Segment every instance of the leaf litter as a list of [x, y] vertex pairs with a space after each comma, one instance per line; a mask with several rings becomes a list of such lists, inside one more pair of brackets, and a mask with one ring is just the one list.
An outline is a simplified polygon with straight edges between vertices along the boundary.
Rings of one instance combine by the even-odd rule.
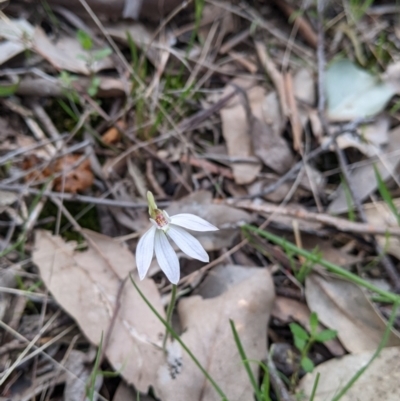
[[[105, 236], [94, 232], [86, 231], [85, 234], [90, 241], [87, 250], [80, 252], [74, 250], [76, 244], [64, 240], [45, 231], [37, 231], [33, 255], [33, 260], [38, 267], [42, 278], [55, 298], [66, 311], [74, 317], [84, 333], [94, 344], [99, 345], [102, 337], [110, 339], [105, 352], [114, 368], [122, 374], [128, 382], [133, 384], [141, 391], [146, 392], [149, 386], [155, 382], [155, 373], [162, 360], [162, 354], [156, 346], [160, 341], [164, 331], [162, 324], [149, 311], [147, 306], [129, 284], [129, 274], [135, 269], [135, 259], [129, 250]], [[155, 307], [162, 313], [162, 303], [155, 284], [150, 280], [145, 279], [140, 285], [142, 290]]]
[[[1, 396], [28, 400], [34, 396], [82, 400], [95, 365], [93, 353], [103, 340], [93, 399], [137, 397], [162, 400], [218, 399], [214, 390], [177, 342], [169, 342], [166, 356], [161, 349], [165, 329], [135, 291], [128, 278], [130, 273], [162, 316], [172, 293], [155, 259], [150, 266], [149, 279], [136, 281], [134, 254], [138, 239], [149, 226], [145, 196], [148, 188], [156, 194], [157, 201], [169, 214], [194, 213], [220, 228], [197, 237], [210, 256], [210, 264], [201, 264], [178, 252], [182, 273], [173, 323], [181, 337], [231, 400], [251, 399], [254, 392], [230, 330], [229, 318], [233, 318], [245, 349], [258, 385], [266, 378], [258, 363], [269, 361], [270, 398], [289, 399], [302, 375], [299, 338], [294, 338], [289, 326], [296, 321], [311, 336], [315, 325], [337, 329], [338, 338], [314, 345], [305, 356], [317, 366], [314, 373], [306, 375], [298, 389], [306, 389], [318, 369], [322, 372], [317, 398], [328, 396], [351, 375], [340, 364], [347, 364], [354, 371], [366, 362], [381, 340], [391, 308], [387, 298], [376, 298], [376, 293], [398, 292], [398, 189], [397, 181], [399, 65], [396, 54], [398, 35], [394, 17], [379, 5], [327, 4], [322, 12], [312, 2], [296, 5], [292, 1], [260, 3], [164, 1], [163, 8], [151, 1], [92, 2], [90, 14], [80, 1], [51, 0], [34, 15], [19, 1], [6, 6], [0, 20], [1, 199], [0, 241], [3, 269], [15, 269], [12, 281], [4, 281], [1, 290], [5, 312], [0, 341]], [[382, 371], [386, 381], [375, 378], [376, 359], [345, 397], [368, 388], [367, 400], [375, 389], [395, 394], [391, 371]], [[352, 282], [317, 275], [319, 257], [366, 282], [376, 291], [366, 292]], [[246, 224], [258, 225], [309, 252], [307, 257], [291, 253], [286, 242], [277, 247], [266, 240], [247, 235]], [[380, 356], [391, 366], [397, 347], [384, 348]], [[387, 345], [398, 345], [396, 321]], [[28, 352], [29, 361], [19, 364], [20, 352]], [[288, 387], [281, 381], [277, 368], [288, 376]], [[375, 168], [379, 171], [383, 184], [377, 182]], [[111, 378], [103, 371], [112, 371], [117, 378]], [[274, 292], [280, 295], [272, 308]], [[363, 377], [371, 379], [363, 389]], [[56, 366], [57, 373], [46, 374]]]

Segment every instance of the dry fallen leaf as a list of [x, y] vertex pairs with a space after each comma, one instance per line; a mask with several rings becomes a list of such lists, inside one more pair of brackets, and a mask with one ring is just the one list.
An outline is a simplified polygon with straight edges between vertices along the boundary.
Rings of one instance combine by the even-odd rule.
[[262, 107], [263, 120], [272, 130], [274, 136], [276, 137], [281, 136], [283, 131], [286, 124], [286, 119], [282, 116], [281, 109], [277, 93], [276, 91], [272, 91], [265, 96], [263, 100]]
[[33, 154], [26, 157], [25, 158], [22, 165], [23, 170], [31, 170], [25, 177], [26, 181], [33, 181], [44, 180], [54, 174], [56, 175], [54, 182], [54, 190], [59, 191], [75, 193], [85, 190], [93, 185], [94, 177], [89, 160], [82, 160], [82, 156], [72, 154], [59, 158], [55, 161], [50, 163], [47, 167], [41, 170], [35, 169], [38, 164], [41, 163], [40, 158]]
[[82, 156], [78, 155], [69, 155], [57, 160], [54, 167], [54, 172], [65, 172], [65, 176], [57, 177], [54, 182], [54, 187], [56, 191], [61, 191], [75, 193], [83, 191], [91, 186], [94, 180], [94, 176], [88, 159], [85, 160], [77, 166], [75, 165]]
[[[59, 304], [74, 318], [90, 341], [98, 346], [102, 336], [106, 338], [114, 312], [117, 315], [105, 354], [115, 370], [120, 370], [121, 374], [128, 383], [134, 384], [139, 391], [147, 392], [150, 385], [155, 383], [157, 370], [163, 360], [163, 354], [156, 345], [160, 345], [165, 330], [163, 326], [140, 297], [130, 282], [128, 275], [135, 267], [135, 258], [129, 250], [109, 237], [87, 230], [83, 231], [88, 239], [88, 249], [84, 251], [75, 251], [75, 242], [65, 242], [62, 238], [45, 231], [37, 230], [32, 258], [45, 284]], [[146, 279], [137, 283], [143, 293], [160, 314], [164, 314], [160, 296], [153, 281]], [[126, 280], [118, 301], [118, 295], [124, 279]], [[133, 276], [136, 282], [136, 272]], [[119, 308], [115, 308], [119, 301]]]
[[[246, 158], [254, 156], [252, 144], [251, 130], [248, 123], [246, 112], [239, 95], [234, 98], [220, 111], [222, 123], [222, 132], [226, 142], [229, 156], [233, 158]], [[253, 182], [261, 168], [261, 163], [247, 163], [242, 161], [237, 163], [232, 163], [232, 169], [236, 184], [247, 184]], [[235, 80], [235, 84], [245, 89], [252, 85], [248, 83], [244, 84]], [[233, 91], [234, 87], [227, 85], [224, 96]]]
[[104, 143], [109, 145], [118, 143], [120, 141], [121, 137], [120, 131], [117, 129], [119, 128], [123, 130], [127, 129], [126, 128], [126, 123], [122, 120], [120, 120], [115, 123], [116, 127], [114, 126], [110, 128], [102, 135], [102, 139]]
[[166, 210], [171, 215], [182, 213], [189, 213], [194, 214], [203, 218], [219, 228], [219, 231], [200, 233], [193, 233], [207, 251], [218, 250], [222, 248], [231, 246], [234, 239], [239, 233], [239, 225], [245, 223], [251, 223], [254, 219], [249, 213], [226, 205], [212, 204], [212, 194], [207, 191], [197, 191], [184, 198], [172, 203]]
[[34, 28], [26, 19], [14, 19], [2, 18], [0, 21], [0, 38], [7, 39], [0, 43], [0, 65], [22, 52], [31, 48], [31, 42], [34, 32]]
[[[199, 296], [194, 296], [182, 299], [179, 303], [178, 308], [183, 333], [181, 338], [194, 354], [231, 401], [238, 401], [249, 400], [253, 398], [253, 390], [237, 350], [229, 323], [229, 318], [233, 320], [249, 360], [258, 360], [266, 355], [266, 331], [274, 296], [273, 282], [267, 269], [232, 266], [235, 271], [242, 270], [243, 274], [237, 273], [241, 277], [235, 284], [229, 285], [227, 290], [214, 298], [204, 299]], [[164, 401], [220, 401], [221, 399], [190, 358], [176, 344], [175, 351], [175, 361], [171, 361], [170, 367], [163, 363], [158, 372], [158, 381], [155, 387], [158, 397]], [[255, 375], [259, 368], [257, 364], [250, 364]], [[174, 378], [170, 377], [172, 372], [175, 373]], [[209, 275], [211, 281], [214, 275]]]
[[[340, 400], [343, 401], [353, 401], [357, 400], [368, 401], [384, 400], [387, 401], [398, 401], [400, 397], [399, 375], [400, 367], [400, 347], [389, 347], [382, 350], [379, 355], [362, 375], [351, 387]], [[305, 376], [297, 390], [305, 392], [305, 399], [310, 399], [317, 374], [320, 374], [318, 385], [314, 401], [322, 401], [331, 400], [348, 382], [362, 367], [366, 365], [373, 355], [374, 351], [372, 350], [355, 355], [348, 355], [339, 359], [331, 360], [316, 367], [312, 374], [308, 374]]]
[[274, 134], [277, 130], [277, 124], [272, 120], [272, 125], [266, 124], [265, 113], [265, 101], [266, 97], [265, 90], [261, 87], [256, 86], [248, 91], [248, 94], [251, 111], [253, 115], [251, 121], [250, 131], [252, 139], [254, 154], [260, 158], [265, 165], [280, 174], [285, 173], [291, 166], [294, 159], [292, 153], [286, 140], [279, 135]]
[[[334, 278], [326, 279], [316, 274], [312, 274], [307, 277], [305, 293], [308, 305], [311, 310], [317, 313], [321, 323], [330, 328], [338, 331], [338, 338], [346, 349], [353, 354], [376, 349], [381, 341], [386, 325], [383, 319], [378, 313], [361, 288], [351, 282]], [[393, 330], [388, 339], [387, 346], [400, 345], [400, 338]]]

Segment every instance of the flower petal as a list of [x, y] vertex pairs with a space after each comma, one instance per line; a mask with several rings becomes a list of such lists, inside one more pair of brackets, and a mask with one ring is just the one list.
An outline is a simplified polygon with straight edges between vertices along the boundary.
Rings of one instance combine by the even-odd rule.
[[193, 258], [205, 262], [209, 262], [209, 257], [207, 253], [202, 246], [199, 241], [181, 227], [170, 225], [166, 235], [169, 235], [176, 244], [184, 253]]
[[210, 223], [203, 219], [195, 215], [186, 213], [181, 213], [183, 214], [178, 214], [170, 217], [171, 223], [191, 230], [204, 232], [205, 231], [215, 231], [219, 229]]
[[136, 263], [139, 276], [141, 280], [143, 280], [149, 268], [151, 261], [153, 257], [155, 235], [157, 228], [153, 225], [140, 239], [137, 246], [136, 251]]
[[156, 257], [160, 267], [167, 277], [169, 281], [173, 284], [177, 284], [180, 278], [180, 270], [179, 261], [177, 256], [171, 245], [168, 240], [166, 234], [161, 230], [157, 230], [155, 237], [155, 242], [154, 244]]

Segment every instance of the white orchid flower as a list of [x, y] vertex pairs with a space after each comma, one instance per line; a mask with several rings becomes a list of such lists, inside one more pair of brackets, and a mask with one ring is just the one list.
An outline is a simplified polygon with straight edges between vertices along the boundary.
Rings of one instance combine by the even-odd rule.
[[180, 278], [180, 268], [178, 258], [168, 239], [168, 237], [187, 255], [203, 262], [209, 262], [209, 256], [198, 240], [188, 233], [185, 229], [202, 232], [219, 230], [218, 228], [201, 218], [195, 215], [186, 213], [178, 214], [170, 217], [166, 212], [158, 209], [152, 193], [148, 191], [147, 195], [149, 206], [149, 213], [152, 226], [140, 239], [136, 250], [136, 260], [139, 276], [141, 280], [145, 277], [150, 266], [154, 251], [158, 263], [160, 267], [172, 284], [177, 284]]

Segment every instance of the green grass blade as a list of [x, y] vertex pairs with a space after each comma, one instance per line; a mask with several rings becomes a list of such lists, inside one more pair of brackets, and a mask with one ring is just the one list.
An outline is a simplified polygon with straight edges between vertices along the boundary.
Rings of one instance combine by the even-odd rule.
[[250, 365], [243, 347], [239, 336], [236, 329], [234, 322], [230, 319], [229, 321], [230, 323], [235, 342], [240, 355], [244, 366], [254, 390], [254, 392], [256, 395], [257, 401], [262, 401], [262, 395], [259, 388], [258, 384], [251, 369]]
[[340, 178], [341, 180], [341, 184], [343, 188], [347, 205], [348, 207], [348, 219], [353, 222], [356, 221], [356, 218], [354, 210], [354, 206], [351, 193], [348, 185], [346, 180], [341, 176]]
[[314, 400], [317, 388], [320, 376], [320, 375], [319, 371], [316, 375], [316, 376], [313, 387], [311, 395], [309, 401], [313, 401]]
[[282, 247], [294, 252], [299, 255], [309, 259], [313, 262], [325, 267], [326, 270], [354, 283], [370, 290], [384, 297], [389, 301], [396, 303], [400, 303], [400, 296], [389, 291], [383, 290], [356, 275], [337, 265], [298, 247], [292, 243], [280, 237], [251, 225], [242, 225], [242, 230], [247, 230], [261, 236]]
[[399, 306], [399, 303], [394, 303], [390, 317], [387, 325], [381, 341], [377, 349], [371, 358], [367, 363], [367, 364], [357, 371], [356, 373], [336, 396], [331, 401], [339, 401], [340, 399], [353, 385], [361, 376], [379, 355], [381, 351], [385, 346], [388, 340], [397, 314], [397, 310]]
[[103, 333], [102, 333], [99, 346], [97, 352], [95, 361], [93, 369], [90, 378], [88, 396], [89, 400], [92, 401], [94, 400], [96, 378], [98, 374], [100, 362], [101, 353], [103, 341]]

